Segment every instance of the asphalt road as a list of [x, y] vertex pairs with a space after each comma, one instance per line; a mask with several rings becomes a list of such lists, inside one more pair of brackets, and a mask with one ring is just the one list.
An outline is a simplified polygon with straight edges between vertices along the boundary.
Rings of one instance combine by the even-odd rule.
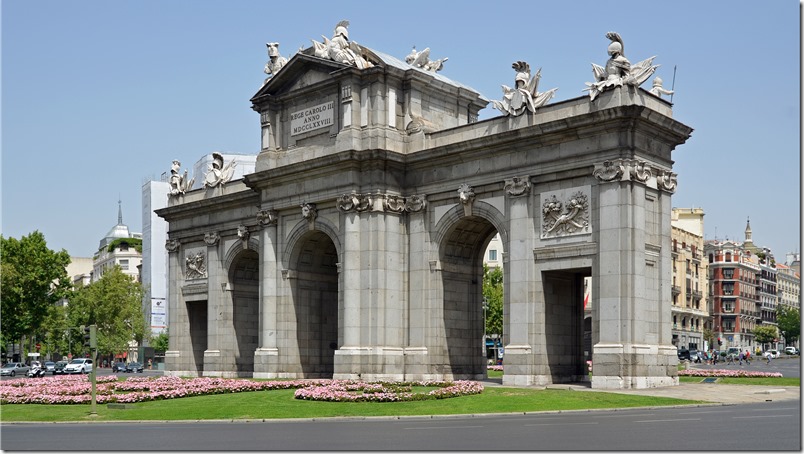
[[59, 451], [64, 449], [66, 440], [72, 440], [72, 449], [80, 439], [80, 451], [112, 451], [121, 446], [127, 451], [297, 451], [419, 451], [527, 450], [532, 451], [587, 450], [603, 451], [702, 450], [730, 451], [735, 450], [802, 450], [800, 401], [737, 405], [714, 405], [687, 407], [541, 413], [517, 415], [385, 418], [252, 422], [160, 423], [4, 424], [0, 426], [0, 448], [7, 450]]

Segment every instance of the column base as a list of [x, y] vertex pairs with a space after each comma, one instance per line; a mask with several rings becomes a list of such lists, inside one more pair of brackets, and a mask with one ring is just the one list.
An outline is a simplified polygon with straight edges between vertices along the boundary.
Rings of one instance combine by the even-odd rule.
[[678, 360], [676, 347], [671, 345], [643, 344], [630, 344], [598, 343], [593, 348], [592, 388], [601, 389], [641, 389], [670, 386], [675, 386], [679, 384], [677, 370]]

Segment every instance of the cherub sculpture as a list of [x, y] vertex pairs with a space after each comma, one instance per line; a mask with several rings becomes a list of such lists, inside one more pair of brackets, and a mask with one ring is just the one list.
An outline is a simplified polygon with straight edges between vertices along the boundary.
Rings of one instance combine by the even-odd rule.
[[281, 56], [278, 49], [279, 43], [273, 42], [275, 43], [266, 43], [269, 59], [265, 66], [264, 71], [268, 76], [265, 80], [264, 84], [268, 82], [271, 78], [283, 68], [287, 62], [287, 59]]
[[224, 160], [222, 155], [217, 152], [212, 152], [213, 161], [209, 168], [205, 178], [204, 186], [212, 188], [219, 185], [222, 186], [232, 179], [236, 163], [234, 159], [224, 166]]
[[502, 84], [503, 98], [501, 101], [492, 101], [494, 107], [506, 115], [517, 116], [523, 113], [526, 109], [535, 113], [535, 109], [544, 105], [552, 98], [557, 90], [557, 87], [542, 93], [537, 92], [538, 85], [541, 75], [541, 67], [532, 78], [531, 76], [529, 64], [523, 61], [517, 61], [512, 64], [512, 68], [516, 71], [515, 84], [515, 89]]
[[353, 65], [360, 69], [365, 69], [374, 65], [363, 56], [363, 51], [359, 44], [349, 40], [348, 33], [349, 20], [343, 20], [338, 23], [334, 31], [331, 41], [322, 35], [324, 42], [322, 43], [312, 40], [314, 47], [314, 52], [317, 57], [330, 59], [337, 62]]
[[430, 50], [429, 47], [420, 52], [417, 52], [415, 46], [414, 46], [410, 54], [405, 59], [406, 62], [411, 65], [422, 69], [426, 71], [435, 72], [439, 71], [443, 69], [443, 65], [449, 58], [445, 58], [433, 61], [429, 59]]
[[668, 90], [663, 87], [663, 80], [658, 76], [653, 79], [652, 88], [648, 91], [654, 95], [661, 98], [661, 95], [671, 95], [675, 92], [672, 90]]
[[591, 102], [602, 92], [616, 86], [621, 87], [625, 84], [639, 87], [643, 83], [654, 73], [658, 66], [651, 65], [655, 56], [632, 65], [624, 55], [624, 47], [622, 39], [617, 32], [609, 32], [605, 35], [611, 42], [608, 48], [609, 59], [604, 67], [592, 63], [593, 71], [596, 82], [586, 83], [587, 87], [584, 91], [589, 91]]
[[186, 168], [183, 175], [179, 173], [181, 165], [180, 161], [173, 159], [171, 169], [171, 175], [169, 181], [169, 196], [176, 196], [185, 194], [187, 190], [191, 190], [195, 178], [188, 180], [188, 173]]

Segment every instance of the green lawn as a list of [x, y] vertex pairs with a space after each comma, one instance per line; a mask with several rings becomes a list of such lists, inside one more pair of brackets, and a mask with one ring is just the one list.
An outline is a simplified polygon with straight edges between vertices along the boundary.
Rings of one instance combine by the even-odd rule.
[[335, 417], [473, 414], [614, 408], [691, 404], [696, 402], [669, 398], [635, 396], [610, 393], [561, 390], [541, 390], [499, 387], [487, 387], [482, 394], [439, 400], [385, 403], [356, 403], [322, 402], [298, 400], [293, 397], [294, 390], [282, 390], [249, 392], [193, 397], [131, 404], [125, 409], [111, 409], [104, 405], [97, 405], [97, 416], [89, 416], [90, 405], [59, 405], [17, 404], [0, 406], [0, 417], [3, 422], [22, 421], [52, 421], [183, 420], [312, 418]]
[[[801, 378], [783, 377], [720, 377], [717, 383], [722, 384], [758, 385], [765, 386], [801, 386]], [[683, 376], [678, 378], [681, 383], [701, 383], [704, 377], [695, 377]]]

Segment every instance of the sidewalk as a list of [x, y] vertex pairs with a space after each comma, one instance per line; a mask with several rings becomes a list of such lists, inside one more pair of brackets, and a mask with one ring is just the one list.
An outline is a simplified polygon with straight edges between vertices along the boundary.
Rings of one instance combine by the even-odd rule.
[[[733, 404], [756, 403], [770, 401], [800, 401], [801, 387], [781, 386], [735, 385], [711, 383], [682, 383], [677, 386], [641, 389], [592, 389], [588, 383], [579, 383], [577, 384], [556, 384], [543, 387], [527, 387], [531, 388], [552, 389], [567, 389], [582, 392], [600, 392], [674, 398], [681, 399], [704, 401], [714, 403]], [[489, 381], [483, 381], [484, 386], [502, 386], [499, 380]]]

